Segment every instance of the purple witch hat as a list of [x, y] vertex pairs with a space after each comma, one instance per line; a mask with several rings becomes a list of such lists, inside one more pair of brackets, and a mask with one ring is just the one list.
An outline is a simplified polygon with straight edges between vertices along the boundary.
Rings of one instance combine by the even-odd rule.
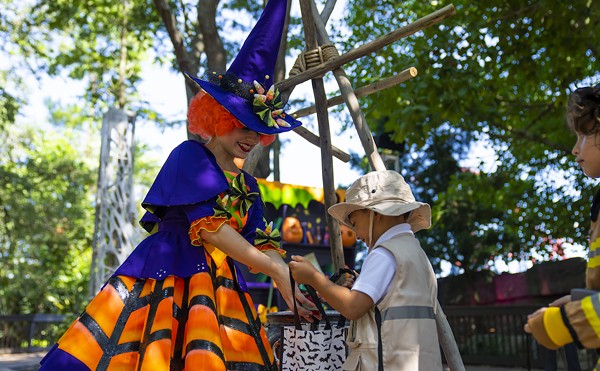
[[269, 0], [260, 18], [248, 36], [235, 59], [224, 74], [210, 73], [206, 75], [204, 80], [187, 75], [249, 129], [262, 134], [276, 134], [294, 129], [302, 123], [283, 112], [283, 103], [278, 91], [273, 85], [273, 77], [285, 20], [287, 7], [287, 0]]

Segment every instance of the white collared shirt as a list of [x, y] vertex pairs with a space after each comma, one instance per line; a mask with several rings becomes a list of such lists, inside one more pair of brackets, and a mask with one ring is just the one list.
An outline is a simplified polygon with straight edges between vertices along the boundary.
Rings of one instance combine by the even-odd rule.
[[[370, 297], [376, 304], [387, 294], [389, 287], [396, 272], [396, 260], [391, 252], [384, 248], [378, 248], [369, 252], [362, 266], [361, 273], [353, 285], [352, 290], [356, 290], [364, 293]], [[403, 223], [392, 227], [382, 234], [373, 246], [376, 246], [400, 234], [408, 233], [414, 236], [409, 223]]]

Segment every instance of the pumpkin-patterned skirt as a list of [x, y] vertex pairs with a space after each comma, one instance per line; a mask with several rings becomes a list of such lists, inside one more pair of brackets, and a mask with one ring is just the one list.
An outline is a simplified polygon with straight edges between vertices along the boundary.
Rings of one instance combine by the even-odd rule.
[[137, 278], [119, 275], [113, 276], [42, 361], [41, 370], [265, 370], [276, 369], [272, 351], [249, 294], [240, 288], [233, 263], [229, 258], [217, 269], [207, 253], [206, 258], [212, 268], [185, 278], [169, 276], [162, 280]]

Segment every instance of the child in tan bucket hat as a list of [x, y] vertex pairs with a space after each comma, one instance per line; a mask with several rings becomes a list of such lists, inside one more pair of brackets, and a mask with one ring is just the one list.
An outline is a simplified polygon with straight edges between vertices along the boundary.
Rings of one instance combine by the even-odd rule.
[[346, 191], [346, 201], [332, 206], [328, 210], [329, 214], [355, 231], [358, 238], [367, 244], [369, 251], [363, 264], [361, 273], [351, 289], [334, 284], [301, 256], [292, 256], [289, 265], [296, 282], [313, 286], [327, 302], [343, 316], [352, 320], [346, 341], [350, 352], [343, 370], [441, 370], [442, 366], [435, 319], [435, 310], [437, 301], [437, 281], [430, 263], [413, 233], [431, 227], [431, 213], [429, 204], [416, 201], [410, 187], [399, 173], [389, 170], [371, 172], [357, 179]]

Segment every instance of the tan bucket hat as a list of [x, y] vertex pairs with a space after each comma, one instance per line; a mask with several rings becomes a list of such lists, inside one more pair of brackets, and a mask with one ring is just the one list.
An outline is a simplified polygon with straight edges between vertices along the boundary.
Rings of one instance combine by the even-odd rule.
[[416, 201], [410, 187], [398, 172], [389, 170], [371, 172], [357, 179], [346, 191], [346, 202], [335, 204], [328, 209], [329, 214], [348, 227], [352, 227], [348, 217], [352, 212], [362, 209], [368, 209], [387, 216], [398, 216], [412, 211], [407, 221], [411, 226], [413, 232], [430, 228], [431, 224], [431, 209], [429, 204]]

